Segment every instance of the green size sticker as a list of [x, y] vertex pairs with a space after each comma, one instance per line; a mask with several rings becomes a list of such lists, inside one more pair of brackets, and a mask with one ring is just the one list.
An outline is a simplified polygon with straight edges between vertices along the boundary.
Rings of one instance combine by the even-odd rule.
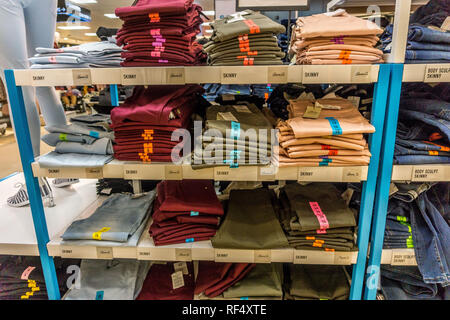
[[403, 216], [397, 216], [397, 221], [399, 221], [406, 222], [407, 220], [407, 218]]
[[62, 132], [59, 136], [59, 139], [62, 141], [67, 141], [67, 134], [63, 133]]

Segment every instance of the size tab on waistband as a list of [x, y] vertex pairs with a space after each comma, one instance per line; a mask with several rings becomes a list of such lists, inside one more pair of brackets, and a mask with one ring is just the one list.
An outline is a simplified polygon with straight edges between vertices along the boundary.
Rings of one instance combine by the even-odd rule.
[[343, 133], [343, 132], [338, 120], [332, 117], [326, 117], [325, 120], [326, 118], [329, 122], [332, 130], [332, 135], [342, 135]]

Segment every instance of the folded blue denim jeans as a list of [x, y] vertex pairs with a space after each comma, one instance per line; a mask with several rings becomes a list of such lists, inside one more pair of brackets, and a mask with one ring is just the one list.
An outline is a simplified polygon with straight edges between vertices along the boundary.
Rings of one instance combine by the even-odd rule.
[[437, 118], [444, 119], [450, 121], [450, 103], [442, 100], [431, 99], [427, 99], [415, 97], [413, 98], [402, 98], [400, 106], [401, 109], [411, 110], [420, 112], [436, 116]]
[[416, 25], [412, 25], [409, 27], [408, 38], [409, 41], [423, 42], [440, 43], [445, 43], [450, 44], [450, 33], [431, 29], [427, 27], [423, 26]]
[[[397, 183], [396, 186], [398, 190], [396, 192], [392, 197], [399, 200], [403, 202], [411, 202], [415, 200], [420, 194], [429, 190], [438, 183], [435, 182], [425, 182], [421, 183]], [[406, 222], [410, 221], [409, 216]], [[393, 220], [399, 220], [398, 218]]]
[[153, 205], [153, 201], [156, 195], [156, 191], [154, 190], [142, 196], [137, 198], [130, 194], [113, 194], [89, 217], [85, 219], [74, 221], [62, 235], [63, 240], [88, 240], [109, 241], [126, 242], [136, 231], [142, 223]]
[[447, 142], [450, 141], [450, 121], [436, 117], [436, 116], [421, 112], [411, 110], [407, 110], [401, 109], [399, 112], [399, 117], [404, 120], [413, 120], [422, 122], [431, 126], [435, 128], [435, 131], [440, 131]]
[[424, 42], [408, 41], [407, 46], [407, 50], [421, 50], [442, 51], [450, 51], [450, 44], [444, 44], [436, 43]]
[[425, 141], [411, 140], [407, 140], [401, 139], [397, 137], [396, 141], [396, 145], [399, 145], [406, 148], [415, 150], [426, 151], [443, 151], [442, 149], [446, 147], [447, 146], [442, 146]]
[[433, 152], [422, 150], [417, 150], [406, 148], [400, 145], [396, 144], [395, 147], [394, 154], [395, 156], [412, 155], [416, 155], [437, 156], [441, 156], [448, 157], [450, 156], [450, 152], [440, 151], [433, 151]]
[[417, 267], [402, 267], [383, 265], [381, 268], [381, 289], [387, 300], [439, 300], [443, 299], [439, 295], [439, 290], [437, 284], [425, 284]]
[[426, 50], [415, 50], [408, 49], [405, 53], [405, 59], [412, 60], [418, 59], [423, 60], [450, 60], [450, 52], [448, 51]]
[[450, 283], [450, 228], [435, 206], [430, 202], [426, 193], [422, 193], [411, 206], [412, 210], [411, 217], [411, 223], [413, 236], [415, 247], [415, 254], [418, 266], [425, 283], [439, 283], [443, 286], [448, 286]]
[[397, 164], [404, 165], [425, 164], [441, 164], [450, 163], [450, 157], [444, 156], [437, 156], [417, 155], [401, 155], [397, 156], [394, 156], [394, 163]]

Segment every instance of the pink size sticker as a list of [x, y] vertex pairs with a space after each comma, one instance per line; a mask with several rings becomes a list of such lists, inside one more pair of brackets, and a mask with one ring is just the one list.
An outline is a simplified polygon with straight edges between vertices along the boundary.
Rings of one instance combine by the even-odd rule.
[[161, 52], [157, 51], [152, 51], [151, 54], [152, 57], [161, 57]]
[[30, 266], [26, 269], [25, 269], [21, 276], [21, 280], [28, 280], [29, 276], [31, 273], [35, 268], [36, 267], [32, 267]]
[[157, 61], [160, 63], [168, 63], [168, 60], [163, 60], [161, 59]]
[[319, 202], [309, 202], [311, 208], [313, 212], [316, 216], [318, 220], [320, 227], [319, 231], [320, 230], [325, 230], [329, 228], [329, 224], [325, 214], [322, 211], [318, 203]]
[[152, 46], [155, 47], [162, 47], [163, 46], [163, 42], [152, 42]]
[[62, 49], [57, 49], [57, 52], [62, 53], [65, 51]]
[[56, 57], [55, 56], [51, 56], [50, 58], [49, 56], [49, 62], [54, 63], [56, 63]]

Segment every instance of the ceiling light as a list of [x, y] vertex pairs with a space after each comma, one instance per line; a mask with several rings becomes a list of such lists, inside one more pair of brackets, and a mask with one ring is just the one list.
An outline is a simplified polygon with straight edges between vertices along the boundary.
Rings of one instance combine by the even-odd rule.
[[86, 26], [79, 26], [73, 25], [75, 26], [60, 26], [56, 27], [59, 29], [66, 30], [86, 30], [91, 29], [90, 27]]
[[208, 26], [212, 23], [210, 22], [205, 22], [200, 25], [202, 26]]
[[205, 30], [205, 33], [211, 33], [214, 31], [210, 29], [209, 30]]
[[202, 11], [203, 14], [207, 16], [214, 16], [215, 15], [215, 11]]
[[92, 4], [97, 3], [97, 0], [70, 0], [70, 2], [72, 2], [76, 4]]
[[85, 33], [86, 36], [97, 36], [97, 34], [95, 33]]
[[109, 18], [114, 19], [118, 18], [114, 13], [108, 14], [109, 13], [103, 15]]

